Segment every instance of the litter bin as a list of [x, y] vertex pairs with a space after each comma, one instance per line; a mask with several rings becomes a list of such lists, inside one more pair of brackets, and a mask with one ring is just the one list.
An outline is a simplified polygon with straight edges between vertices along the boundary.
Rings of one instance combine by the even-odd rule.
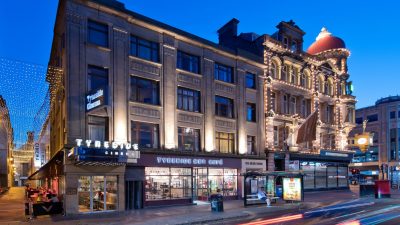
[[211, 203], [211, 211], [219, 212], [223, 212], [223, 196], [220, 194], [212, 194], [209, 199], [209, 200]]
[[281, 185], [276, 185], [276, 196], [282, 198], [283, 192], [283, 186]]

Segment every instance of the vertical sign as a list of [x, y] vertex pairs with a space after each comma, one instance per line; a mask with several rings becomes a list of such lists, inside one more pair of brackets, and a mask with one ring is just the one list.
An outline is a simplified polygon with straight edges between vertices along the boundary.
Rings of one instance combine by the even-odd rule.
[[34, 166], [36, 167], [40, 167], [41, 165], [40, 156], [39, 147], [39, 143], [35, 143], [34, 146]]

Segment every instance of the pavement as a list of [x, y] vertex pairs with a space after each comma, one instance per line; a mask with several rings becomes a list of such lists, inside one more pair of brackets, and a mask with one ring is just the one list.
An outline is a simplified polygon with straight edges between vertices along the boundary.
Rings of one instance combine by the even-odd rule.
[[[359, 194], [350, 190], [346, 190], [315, 192], [306, 192], [304, 198], [304, 202], [298, 203], [288, 203], [280, 201], [270, 207], [265, 205], [257, 206], [243, 207], [243, 200], [224, 201], [224, 212], [211, 212], [209, 204], [182, 206], [177, 206], [150, 208], [129, 211], [108, 213], [67, 216], [58, 215], [52, 216], [40, 216], [32, 220], [28, 220], [24, 215], [24, 188], [13, 187], [4, 195], [0, 197], [0, 225], [7, 224], [38, 224], [42, 225], [49, 224], [77, 224], [81, 225], [88, 224], [97, 224], [95, 225], [108, 224], [112, 225], [121, 224], [146, 224], [150, 225], [155, 224], [164, 224], [168, 225], [177, 224], [211, 224], [216, 222], [231, 221], [236, 219], [265, 217], [269, 215], [292, 213], [309, 210], [357, 199]], [[400, 198], [400, 192], [394, 196]]]

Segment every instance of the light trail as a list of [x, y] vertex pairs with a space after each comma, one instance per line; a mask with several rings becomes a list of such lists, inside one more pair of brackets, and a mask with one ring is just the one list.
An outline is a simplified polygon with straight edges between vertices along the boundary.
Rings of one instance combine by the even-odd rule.
[[265, 225], [278, 223], [285, 222], [298, 219], [302, 219], [303, 217], [303, 215], [301, 214], [295, 214], [297, 215], [285, 216], [282, 217], [271, 219], [264, 220], [253, 222], [241, 224], [244, 225]]

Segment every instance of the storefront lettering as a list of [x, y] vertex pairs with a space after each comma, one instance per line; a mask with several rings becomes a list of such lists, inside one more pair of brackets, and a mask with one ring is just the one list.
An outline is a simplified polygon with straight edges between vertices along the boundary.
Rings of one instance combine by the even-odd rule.
[[102, 142], [97, 140], [93, 141], [91, 140], [87, 140], [83, 141], [83, 139], [76, 139], [75, 142], [76, 140], [77, 147], [82, 147], [80, 146], [84, 145], [89, 148], [94, 146], [96, 148], [100, 148], [102, 147], [108, 149], [111, 147], [113, 149], [118, 149], [118, 148], [122, 149], [131, 150], [131, 149], [137, 151], [139, 148], [138, 144], [125, 143], [121, 142], [112, 142], [104, 141]]
[[198, 158], [193, 159], [189, 158], [183, 158], [163, 157], [157, 157], [156, 160], [158, 164], [173, 164], [192, 165], [205, 165], [222, 166], [223, 164], [223, 159], [207, 159], [209, 160]]
[[99, 89], [93, 94], [86, 96], [87, 100], [86, 110], [88, 111], [94, 108], [103, 104], [104, 99], [103, 101], [104, 91], [101, 89]]

